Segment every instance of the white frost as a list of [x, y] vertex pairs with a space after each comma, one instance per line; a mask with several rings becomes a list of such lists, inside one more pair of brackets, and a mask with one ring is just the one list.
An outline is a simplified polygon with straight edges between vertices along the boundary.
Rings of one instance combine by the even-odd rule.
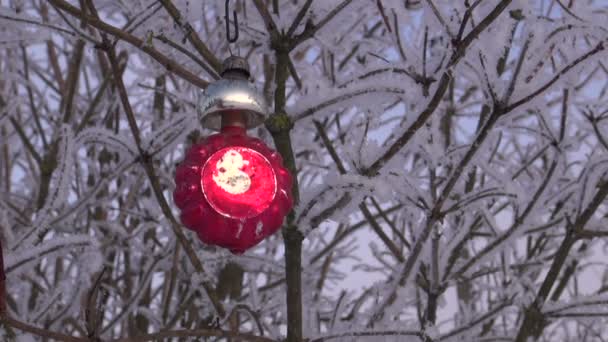
[[256, 223], [255, 235], [258, 236], [261, 234], [263, 228], [263, 224], [262, 221], [258, 221], [257, 225]]

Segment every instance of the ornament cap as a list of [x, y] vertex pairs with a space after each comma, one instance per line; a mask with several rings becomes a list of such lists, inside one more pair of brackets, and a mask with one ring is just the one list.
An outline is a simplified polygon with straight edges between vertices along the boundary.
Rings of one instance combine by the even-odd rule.
[[[199, 98], [198, 108], [199, 116], [203, 127], [209, 128], [217, 131], [221, 130], [222, 122], [229, 117], [233, 118], [235, 113], [242, 113], [241, 125], [248, 129], [258, 126], [263, 123], [268, 115], [268, 107], [264, 97], [259, 93], [252, 83], [248, 82], [249, 74], [249, 67], [247, 62], [244, 58], [236, 56], [231, 56], [224, 61], [223, 65], [222, 78], [209, 84], [203, 95]], [[232, 121], [230, 125], [236, 125]]]
[[250, 77], [250, 70], [249, 65], [246, 59], [239, 56], [231, 56], [223, 61], [222, 68], [221, 77], [228, 77], [235, 72], [239, 72], [245, 74], [246, 79]]

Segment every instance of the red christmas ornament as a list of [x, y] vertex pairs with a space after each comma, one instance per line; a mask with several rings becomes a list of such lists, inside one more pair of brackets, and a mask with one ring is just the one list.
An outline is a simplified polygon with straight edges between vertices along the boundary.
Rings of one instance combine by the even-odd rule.
[[223, 78], [209, 86], [200, 104], [203, 125], [215, 129], [221, 127], [221, 132], [210, 136], [189, 149], [184, 160], [176, 169], [174, 201], [181, 210], [180, 219], [186, 227], [195, 231], [203, 242], [227, 248], [233, 253], [239, 254], [256, 245], [281, 227], [284, 218], [291, 209], [293, 202], [291, 193], [292, 179], [288, 171], [283, 167], [281, 155], [269, 148], [260, 140], [246, 135], [246, 128], [262, 124], [266, 112], [264, 101], [247, 82], [248, 72], [246, 61], [238, 57], [232, 57], [224, 62]]

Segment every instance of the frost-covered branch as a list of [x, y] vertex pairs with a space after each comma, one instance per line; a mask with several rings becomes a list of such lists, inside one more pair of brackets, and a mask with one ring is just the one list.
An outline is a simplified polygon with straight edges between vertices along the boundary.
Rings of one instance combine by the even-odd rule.
[[62, 0], [49, 0], [52, 4], [74, 16], [83, 20], [88, 24], [102, 31], [112, 35], [127, 42], [151, 56], [168, 70], [177, 74], [182, 78], [201, 88], [206, 88], [208, 82], [200, 78], [149, 45], [139, 38], [128, 33], [99, 19], [85, 13], [66, 2]]
[[[190, 243], [182, 232], [182, 228], [174, 217], [170, 207], [164, 196], [152, 162], [147, 151], [142, 148], [141, 134], [136, 121], [135, 116], [128, 99], [127, 91], [123, 83], [117, 59], [113, 48], [109, 48], [107, 52], [109, 60], [114, 76], [114, 81], [117, 87], [128, 122], [142, 163], [155, 194], [157, 200], [164, 214], [171, 224], [172, 229], [196, 270], [201, 274], [205, 273], [202, 264], [196, 255]], [[215, 309], [220, 317], [225, 314], [223, 307], [220, 303], [214, 288], [209, 282], [203, 282], [202, 284], [213, 304]]]

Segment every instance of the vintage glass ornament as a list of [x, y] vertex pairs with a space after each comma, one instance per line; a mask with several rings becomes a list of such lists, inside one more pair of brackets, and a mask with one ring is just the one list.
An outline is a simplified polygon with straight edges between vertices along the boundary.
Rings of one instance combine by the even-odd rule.
[[187, 151], [184, 161], [178, 166], [175, 176], [176, 188], [174, 192], [174, 201], [181, 210], [180, 219], [186, 227], [195, 231], [203, 242], [226, 248], [238, 255], [257, 244], [280, 228], [293, 203], [291, 192], [292, 178], [288, 171], [283, 167], [281, 155], [269, 148], [259, 139], [247, 136], [246, 129], [261, 125], [267, 115], [267, 107], [264, 99], [248, 81], [249, 73], [247, 62], [243, 58], [232, 56], [225, 61], [221, 79], [209, 85], [199, 103], [198, 108], [203, 126], [221, 131], [196, 144]]

